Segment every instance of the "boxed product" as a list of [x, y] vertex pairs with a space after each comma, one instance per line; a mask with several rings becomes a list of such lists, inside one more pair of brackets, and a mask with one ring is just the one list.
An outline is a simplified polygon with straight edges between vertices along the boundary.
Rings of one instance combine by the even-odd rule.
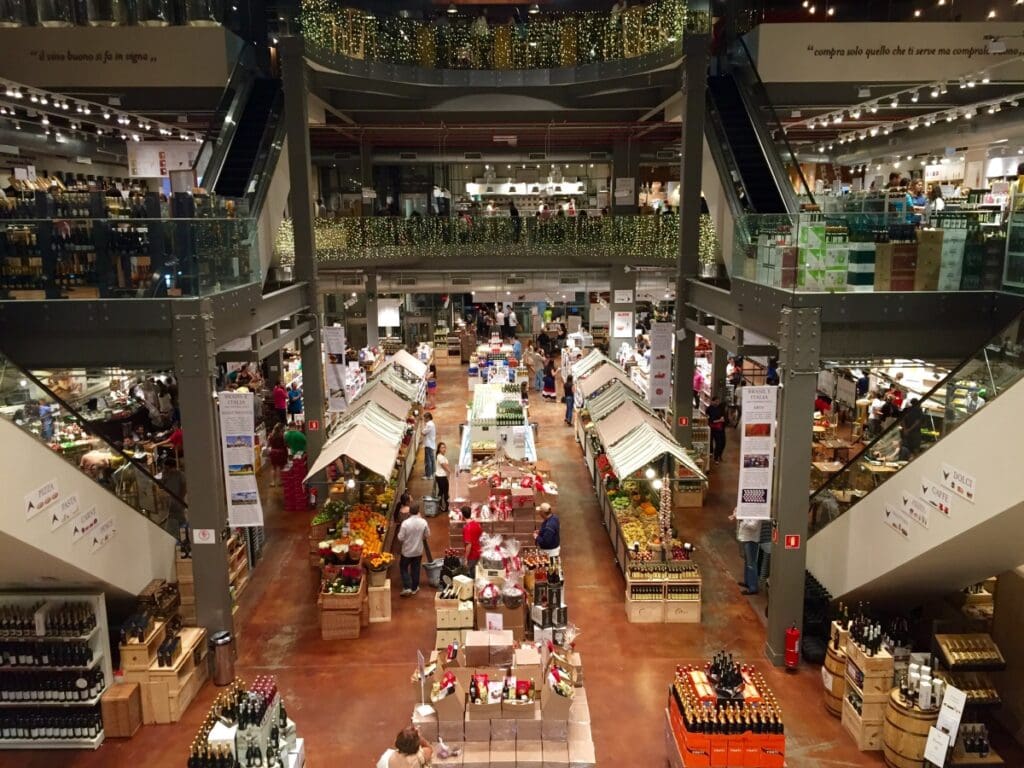
[[489, 742], [466, 742], [463, 749], [463, 768], [490, 768], [490, 746]]
[[464, 655], [465, 665], [469, 667], [483, 667], [488, 665], [490, 660], [490, 634], [486, 631], [474, 630], [466, 631], [465, 642], [465, 651]]
[[527, 742], [540, 741], [543, 735], [541, 711], [534, 703], [533, 714], [532, 718], [519, 719], [516, 726], [517, 732], [517, 741], [522, 742]]
[[546, 743], [553, 742], [564, 743], [568, 741], [568, 721], [561, 719], [552, 719], [542, 712], [542, 740]]
[[[569, 762], [570, 768], [593, 768], [596, 764], [596, 758], [594, 745], [591, 739], [588, 738], [583, 740], [570, 740], [568, 744]], [[755, 766], [758, 762], [748, 762], [738, 763], [740, 765]]]
[[454, 674], [450, 672], [445, 672], [439, 683], [435, 683], [435, 690], [431, 695], [431, 703], [436, 713], [438, 722], [447, 721], [462, 721], [466, 706], [466, 693]]
[[517, 740], [517, 768], [543, 768], [543, 745], [539, 738], [529, 740], [525, 740], [520, 736]]
[[489, 665], [494, 666], [506, 667], [512, 665], [514, 643], [515, 643], [513, 632], [510, 630], [495, 631], [488, 632], [489, 638]]
[[490, 737], [491, 721], [486, 719], [480, 720], [472, 719], [468, 711], [464, 725], [465, 742], [481, 742], [486, 743], [490, 741]]
[[490, 738], [492, 742], [504, 742], [511, 741], [514, 743], [517, 737], [516, 720], [507, 718], [504, 714], [504, 709], [507, 702], [502, 702], [502, 717], [490, 720]]
[[509, 740], [496, 740], [492, 737], [490, 744], [490, 768], [516, 768], [517, 760], [515, 739]]
[[412, 724], [418, 728], [423, 738], [432, 743], [436, 742], [439, 734], [437, 711], [426, 714], [414, 710], [412, 718]]
[[917, 230], [918, 249], [916, 266], [914, 290], [921, 291], [932, 291], [938, 289], [943, 253], [943, 230]]
[[458, 720], [450, 720], [438, 719], [438, 734], [441, 739], [450, 744], [461, 743], [465, 740], [464, 719], [460, 717]]
[[569, 760], [568, 744], [563, 742], [553, 742], [544, 740], [542, 744], [543, 756], [543, 768], [568, 768]]

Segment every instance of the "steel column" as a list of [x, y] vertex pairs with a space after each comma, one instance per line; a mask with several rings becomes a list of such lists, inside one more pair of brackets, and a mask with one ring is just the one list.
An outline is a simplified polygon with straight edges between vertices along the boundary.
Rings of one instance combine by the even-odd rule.
[[304, 44], [301, 38], [288, 36], [281, 38], [279, 47], [285, 100], [285, 112], [290, 180], [289, 203], [293, 217], [296, 279], [306, 284], [305, 299], [317, 321], [300, 342], [303, 371], [303, 402], [306, 420], [320, 423], [321, 429], [307, 431], [307, 452], [311, 463], [317, 458], [323, 443], [323, 420], [325, 400], [322, 356], [318, 316], [317, 271], [312, 199], [310, 194], [311, 160], [308, 124], [307, 75], [304, 57]]
[[378, 276], [376, 270], [370, 270], [366, 276], [366, 326], [367, 346], [374, 347], [379, 345], [378, 304]]
[[[635, 336], [629, 339], [621, 338], [614, 338], [615, 312], [627, 312], [633, 313], [635, 335], [637, 272], [632, 270], [628, 271], [629, 267], [619, 267], [611, 269], [609, 277], [610, 297], [609, 307], [611, 314], [611, 335], [609, 339], [609, 354], [614, 360], [623, 342], [628, 342], [632, 345], [635, 341]], [[617, 291], [629, 291], [632, 301], [619, 303], [615, 301]]]
[[[680, 246], [676, 280], [675, 321], [677, 328], [683, 328], [688, 315], [687, 302], [687, 280], [699, 274], [699, 244], [707, 61], [709, 42], [708, 35], [687, 33], [683, 43], [681, 124], [683, 128], [680, 173]], [[680, 418], [692, 414], [692, 382], [694, 370], [694, 338], [689, 334], [678, 334], [675, 347], [673, 385], [674, 436], [681, 445], [688, 448], [692, 442], [692, 419], [687, 419], [685, 425], [681, 425]]]
[[192, 553], [197, 622], [210, 633], [233, 629], [233, 625], [226, 542], [224, 535], [227, 523], [227, 514], [216, 406], [214, 398], [216, 366], [212, 312], [206, 301], [201, 301], [199, 313], [174, 315], [173, 323], [174, 371], [177, 382], [184, 446], [184, 468], [189, 506], [188, 515], [192, 530], [211, 529], [215, 532], [213, 544], [193, 544]]
[[[813, 422], [813, 408], [820, 358], [820, 309], [784, 307], [781, 314], [779, 355], [782, 382], [777, 420], [776, 461], [773, 513], [778, 532], [778, 542], [772, 547], [765, 655], [776, 665], [784, 663], [785, 631], [794, 625], [802, 630], [808, 524], [808, 475], [811, 459], [811, 441]], [[788, 550], [782, 543], [787, 535], [799, 535], [801, 544], [796, 548]]]
[[710, 390], [713, 396], [717, 395], [721, 398], [724, 405], [725, 397], [726, 369], [729, 355], [729, 350], [717, 344], [713, 346], [712, 371]]

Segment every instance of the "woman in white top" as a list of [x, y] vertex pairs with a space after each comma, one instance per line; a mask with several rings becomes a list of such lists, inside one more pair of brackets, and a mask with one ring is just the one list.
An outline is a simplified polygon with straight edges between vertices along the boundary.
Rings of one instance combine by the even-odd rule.
[[935, 214], [940, 213], [944, 210], [945, 205], [943, 200], [941, 187], [937, 182], [930, 188], [924, 216], [924, 222], [926, 226], [932, 226], [932, 218]]
[[395, 742], [395, 747], [387, 749], [377, 763], [376, 768], [422, 768], [430, 765], [433, 755], [433, 750], [431, 746], [420, 734], [417, 728], [410, 725], [403, 729], [398, 735]]
[[450, 465], [446, 455], [446, 444], [442, 441], [438, 446], [437, 451], [435, 473], [435, 478], [437, 483], [439, 499], [439, 508], [442, 513], [447, 513], [449, 505], [449, 469]]

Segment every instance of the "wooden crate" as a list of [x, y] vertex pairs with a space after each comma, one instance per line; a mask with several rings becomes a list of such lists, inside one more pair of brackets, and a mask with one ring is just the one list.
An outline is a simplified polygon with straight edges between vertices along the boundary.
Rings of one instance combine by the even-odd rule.
[[857, 713], [849, 702], [844, 700], [841, 720], [843, 728], [849, 733], [860, 751], [880, 751], [883, 747], [883, 721], [873, 722], [865, 722]]
[[177, 722], [208, 677], [206, 629], [185, 627], [181, 633], [181, 646], [171, 667], [160, 667], [154, 661], [149, 670], [149, 682], [143, 686], [143, 718], [145, 722], [163, 724]]
[[158, 650], [165, 638], [165, 623], [157, 620], [150, 632], [142, 642], [133, 640], [119, 645], [121, 666], [125, 671], [146, 671], [154, 661]]
[[110, 738], [131, 738], [142, 724], [142, 705], [141, 686], [137, 683], [123, 683], [109, 687], [103, 694], [101, 700], [101, 709], [105, 737]]
[[185, 583], [194, 583], [193, 575], [192, 558], [181, 558], [180, 556], [176, 558], [176, 572], [178, 584]]
[[390, 579], [386, 579], [384, 586], [378, 587], [368, 587], [368, 597], [369, 619], [369, 623], [381, 623], [391, 621], [391, 584]]
[[362, 603], [366, 596], [366, 579], [363, 577], [360, 584], [360, 588], [358, 592], [347, 594], [326, 594], [321, 591], [320, 598], [320, 603], [322, 611], [341, 611], [350, 610], [359, 611]]
[[181, 604], [179, 607], [179, 614], [184, 624], [189, 625], [193, 625], [197, 624], [196, 606], [194, 597], [188, 598], [182, 597]]
[[325, 640], [338, 639], [355, 639], [359, 637], [361, 628], [361, 616], [360, 611], [320, 610], [321, 637]]
[[666, 600], [664, 603], [664, 621], [667, 623], [700, 623], [701, 619], [701, 602], [698, 600], [687, 601], [679, 600]]
[[665, 601], [661, 600], [630, 600], [627, 595], [625, 602], [627, 621], [631, 623], [663, 623], [665, 620]]

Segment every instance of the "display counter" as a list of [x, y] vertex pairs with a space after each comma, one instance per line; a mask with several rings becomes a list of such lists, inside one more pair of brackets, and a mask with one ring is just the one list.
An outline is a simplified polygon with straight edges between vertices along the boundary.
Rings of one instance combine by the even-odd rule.
[[[499, 375], [485, 382], [481, 381], [474, 387], [472, 404], [467, 407], [467, 425], [462, 434], [459, 456], [459, 467], [468, 467], [477, 459], [495, 454], [500, 448], [503, 455], [516, 460], [536, 461], [537, 456], [533, 432], [528, 419], [528, 407], [522, 399], [523, 387], [522, 383], [508, 383], [507, 376]], [[506, 370], [499, 366], [498, 371]]]

